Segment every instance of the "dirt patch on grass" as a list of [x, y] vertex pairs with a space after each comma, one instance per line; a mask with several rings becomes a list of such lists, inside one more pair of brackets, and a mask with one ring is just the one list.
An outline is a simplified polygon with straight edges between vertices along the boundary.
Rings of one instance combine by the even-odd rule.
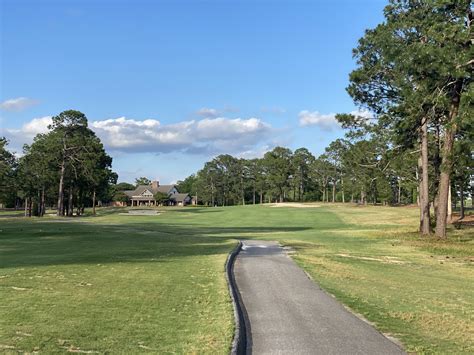
[[383, 256], [378, 258], [374, 257], [370, 257], [358, 256], [346, 254], [336, 254], [336, 256], [340, 256], [341, 257], [359, 259], [359, 260], [374, 261], [385, 263], [394, 264], [405, 264], [408, 262], [400, 260], [398, 258], [389, 256]]

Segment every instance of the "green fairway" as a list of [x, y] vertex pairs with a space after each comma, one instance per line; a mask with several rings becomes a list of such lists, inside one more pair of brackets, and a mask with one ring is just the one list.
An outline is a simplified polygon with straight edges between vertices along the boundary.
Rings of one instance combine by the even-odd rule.
[[42, 219], [0, 218], [0, 290], [2, 301], [0, 312], [0, 351], [43, 352], [89, 351], [120, 353], [151, 351], [166, 353], [228, 352], [233, 334], [233, 315], [224, 275], [224, 260], [240, 238], [260, 238], [276, 240], [293, 248], [295, 260], [325, 288], [354, 310], [376, 324], [379, 329], [400, 339], [409, 351], [430, 352], [474, 352], [474, 343], [472, 339], [474, 303], [472, 292], [474, 250], [472, 230], [454, 231], [449, 242], [420, 241], [415, 233], [418, 210], [413, 208], [365, 207], [323, 205], [322, 207], [306, 208], [255, 206], [215, 208], [166, 208], [158, 216], [131, 216], [120, 214], [124, 209], [102, 209], [99, 216], [69, 219], [50, 217]]

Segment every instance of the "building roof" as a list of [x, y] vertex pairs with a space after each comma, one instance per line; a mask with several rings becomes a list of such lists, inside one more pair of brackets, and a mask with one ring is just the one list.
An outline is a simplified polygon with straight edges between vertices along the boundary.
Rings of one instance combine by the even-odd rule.
[[184, 202], [185, 199], [191, 196], [187, 193], [179, 193], [175, 194], [169, 199], [174, 200], [177, 202]]
[[177, 186], [175, 185], [162, 185], [158, 186], [157, 192], [158, 191], [164, 193], [169, 194], [171, 190], [175, 187]]
[[146, 190], [150, 191], [153, 195], [157, 193], [157, 192], [161, 192], [165, 194], [169, 194], [171, 191], [176, 185], [161, 185], [157, 187], [159, 188], [154, 188], [150, 185], [140, 185], [134, 190], [130, 190], [124, 191], [125, 194], [130, 197], [137, 196], [141, 196]]

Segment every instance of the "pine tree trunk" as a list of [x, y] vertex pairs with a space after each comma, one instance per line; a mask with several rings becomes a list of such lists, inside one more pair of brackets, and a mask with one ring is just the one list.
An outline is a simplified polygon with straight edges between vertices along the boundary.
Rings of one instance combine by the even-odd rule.
[[[415, 171], [415, 175], [417, 182], [418, 180], [418, 185], [416, 188], [416, 202], [418, 207], [420, 207], [421, 203], [420, 199], [421, 183], [420, 173], [419, 173], [421, 169], [421, 154], [420, 152], [420, 156], [418, 159], [418, 163], [417, 167]], [[421, 216], [421, 208], [420, 210], [420, 224], [422, 219]]]
[[341, 185], [342, 199], [342, 203], [345, 203], [344, 185], [344, 181], [342, 177], [341, 178]]
[[29, 198], [28, 209], [28, 217], [32, 217], [33, 200], [32, 198]]
[[42, 212], [41, 195], [41, 191], [38, 191], [38, 199], [37, 210], [36, 212], [38, 217], [41, 217], [42, 216]]
[[438, 199], [439, 185], [440, 181], [441, 159], [441, 140], [440, 125], [438, 124], [436, 125], [435, 142], [436, 142], [435, 147], [435, 152], [433, 160], [434, 174], [433, 186], [433, 190], [435, 193], [434, 200], [432, 201], [432, 205], [434, 213], [435, 219], [437, 215]]
[[96, 191], [94, 188], [93, 192], [92, 205], [93, 205], [92, 208], [93, 211], [92, 212], [93, 215], [96, 215]]
[[333, 181], [332, 192], [332, 203], [335, 203], [336, 187], [336, 183], [337, 182]]
[[423, 182], [422, 177], [423, 176], [418, 174], [418, 169], [421, 173], [422, 171], [422, 157], [421, 148], [420, 151], [420, 155], [418, 159], [418, 163], [417, 176], [418, 182], [419, 182], [417, 190], [418, 194], [417, 197], [417, 201], [419, 208], [420, 214], [420, 218], [419, 231], [422, 235], [423, 231], [423, 227], [424, 223], [423, 224], [424, 216], [424, 208], [423, 210], [424, 203]]
[[244, 187], [243, 176], [241, 175], [240, 181], [241, 193], [241, 197], [242, 205], [245, 206], [245, 194]]
[[24, 216], [27, 217], [28, 217], [28, 199], [29, 201], [28, 197], [25, 197], [25, 205]]
[[41, 197], [41, 203], [40, 201], [41, 207], [41, 216], [44, 216], [45, 214], [45, 209], [46, 211], [45, 204], [45, 187], [42, 188]]
[[69, 192], [68, 204], [68, 208], [67, 215], [69, 216], [73, 216], [73, 189], [74, 188], [70, 187]]
[[398, 181], [398, 188], [397, 203], [400, 204], [401, 204], [401, 179], [399, 176]]
[[429, 190], [428, 151], [428, 122], [427, 118], [423, 118], [421, 129], [421, 144], [420, 155], [421, 169], [420, 192], [420, 231], [421, 235], [430, 235], [430, 211]]
[[58, 195], [57, 212], [57, 216], [61, 216], [63, 214], [64, 206], [64, 185], [65, 165], [65, 159], [64, 156], [61, 164], [60, 175], [59, 188]]
[[448, 124], [445, 131], [444, 143], [442, 149], [442, 158], [438, 198], [438, 202], [436, 218], [436, 226], [435, 233], [438, 238], [446, 238], [447, 211], [448, 207], [448, 198], [451, 172], [453, 160], [452, 156], [455, 137], [457, 127], [454, 121], [457, 118], [460, 101], [460, 93], [463, 83], [461, 79], [456, 85], [455, 92], [452, 100], [452, 104], [449, 116]]
[[465, 216], [464, 196], [464, 194], [463, 183], [462, 185], [461, 183], [460, 190], [460, 218], [458, 219], [462, 220]]
[[448, 197], [447, 214], [447, 223], [451, 223], [452, 219], [452, 197], [451, 184], [449, 184]]

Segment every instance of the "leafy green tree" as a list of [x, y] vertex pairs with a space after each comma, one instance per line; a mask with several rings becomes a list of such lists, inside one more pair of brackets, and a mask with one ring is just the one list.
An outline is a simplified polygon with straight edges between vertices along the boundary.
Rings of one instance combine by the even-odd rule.
[[[107, 201], [111, 199], [113, 192], [110, 186], [116, 183], [117, 175], [111, 170], [112, 158], [108, 156], [102, 144], [93, 131], [88, 128], [86, 116], [78, 111], [69, 110], [61, 113], [53, 118], [53, 122], [49, 127], [49, 132], [45, 134], [40, 134], [35, 137], [33, 143], [24, 147], [24, 154], [19, 163], [17, 174], [21, 189], [20, 193], [24, 196], [26, 208], [30, 214], [42, 216], [45, 211], [48, 193], [52, 198], [53, 194], [57, 200], [57, 214], [61, 216], [65, 214], [72, 216], [75, 205], [79, 216], [83, 212], [85, 204], [92, 205], [94, 214], [97, 198]], [[54, 185], [58, 189], [56, 194], [51, 190]]]
[[250, 183], [252, 194], [252, 203], [256, 205], [256, 198], [257, 192], [259, 195], [259, 202], [260, 204], [264, 203], [264, 196], [266, 188], [267, 188], [265, 170], [264, 165], [262, 159], [251, 159], [246, 162], [247, 172], [247, 177]]
[[154, 196], [155, 201], [159, 204], [166, 204], [169, 200], [169, 196], [165, 193], [159, 191], [155, 193]]
[[190, 195], [196, 194], [197, 190], [197, 185], [196, 187], [197, 179], [198, 179], [195, 173], [185, 178], [182, 182], [181, 180], [177, 182], [177, 188], [179, 192], [192, 194]]
[[113, 186], [114, 190], [115, 191], [119, 192], [120, 191], [128, 191], [133, 190], [135, 189], [135, 185], [125, 182], [122, 182], [118, 183]]
[[[21, 188], [25, 198], [25, 202], [30, 215], [32, 214], [40, 216], [44, 215], [46, 208], [46, 193], [49, 184], [57, 186], [59, 181], [57, 168], [59, 163], [60, 157], [57, 141], [52, 135], [45, 134], [41, 134], [36, 136], [31, 146], [25, 145], [23, 150], [24, 156], [19, 160], [18, 175], [21, 184]], [[37, 207], [32, 210], [34, 204]]]
[[4, 137], [0, 137], [0, 201], [4, 204], [8, 204], [14, 197], [12, 196], [15, 189], [15, 178], [16, 160], [13, 154], [6, 149], [8, 142]]
[[472, 193], [470, 190], [472, 178], [474, 175], [474, 161], [473, 157], [474, 147], [474, 116], [473, 116], [464, 123], [463, 129], [458, 132], [457, 139], [454, 149], [454, 156], [456, 157], [452, 175], [452, 181], [453, 191], [460, 203], [460, 219], [465, 218], [465, 200], [467, 195], [471, 193], [471, 199], [473, 198]]
[[292, 158], [293, 167], [294, 171], [294, 183], [296, 188], [298, 192], [298, 201], [302, 201], [308, 185], [309, 185], [309, 173], [311, 164], [315, 161], [315, 157], [313, 155], [308, 149], [304, 148], [300, 148], [295, 150]]
[[[446, 221], [448, 188], [453, 162], [452, 156], [454, 139], [461, 122], [471, 115], [473, 98], [472, 89], [473, 56], [472, 49], [472, 12], [470, 0], [447, 2], [443, 0], [435, 0], [427, 2], [402, 0], [391, 0], [385, 11], [385, 22], [374, 29], [367, 31], [354, 52], [359, 67], [351, 74], [349, 92], [356, 102], [369, 107], [377, 114], [379, 126], [401, 134], [402, 140], [409, 141], [417, 137], [412, 132], [418, 132], [422, 173], [420, 194], [421, 206], [421, 233], [429, 234], [428, 154], [428, 132], [429, 124], [437, 125], [439, 131], [443, 133], [441, 140], [442, 148], [440, 152], [442, 159], [437, 200], [436, 234], [440, 237], [446, 237]], [[347, 116], [341, 116], [340, 120], [347, 125], [361, 126], [360, 121], [355, 119], [349, 120]]]
[[199, 198], [203, 203], [208, 205], [215, 206], [216, 204], [216, 198], [218, 182], [220, 173], [219, 172], [215, 160], [210, 162], [206, 162], [203, 168], [197, 174], [197, 180], [195, 185]]
[[285, 194], [286, 190], [289, 186], [289, 180], [293, 172], [291, 161], [292, 161], [292, 153], [290, 149], [281, 147], [275, 147], [272, 151], [265, 153], [263, 160], [267, 174], [267, 181], [269, 185], [277, 194], [279, 201], [283, 202], [285, 198]]
[[[59, 169], [59, 186], [58, 191], [57, 216], [63, 215], [65, 210], [64, 201], [64, 191], [65, 179], [68, 173], [70, 175], [74, 174], [78, 164], [81, 164], [78, 160], [78, 155], [85, 147], [83, 138], [92, 132], [88, 128], [88, 124], [86, 116], [81, 112], [73, 110], [67, 110], [52, 118], [52, 124], [48, 127], [51, 131], [51, 137], [56, 140], [56, 145], [60, 154]], [[69, 206], [72, 202], [72, 191], [70, 188], [69, 195]]]
[[115, 201], [127, 203], [131, 201], [130, 200], [129, 196], [122, 191], [118, 191], [114, 194], [113, 198]]
[[310, 166], [310, 173], [313, 180], [317, 181], [320, 189], [321, 195], [321, 202], [329, 202], [328, 186], [332, 175], [333, 177], [334, 168], [328, 160], [327, 157], [323, 154], [313, 161]]
[[135, 185], [136, 187], [142, 185], [150, 185], [152, 181], [149, 179], [145, 177], [140, 177], [135, 179]]

